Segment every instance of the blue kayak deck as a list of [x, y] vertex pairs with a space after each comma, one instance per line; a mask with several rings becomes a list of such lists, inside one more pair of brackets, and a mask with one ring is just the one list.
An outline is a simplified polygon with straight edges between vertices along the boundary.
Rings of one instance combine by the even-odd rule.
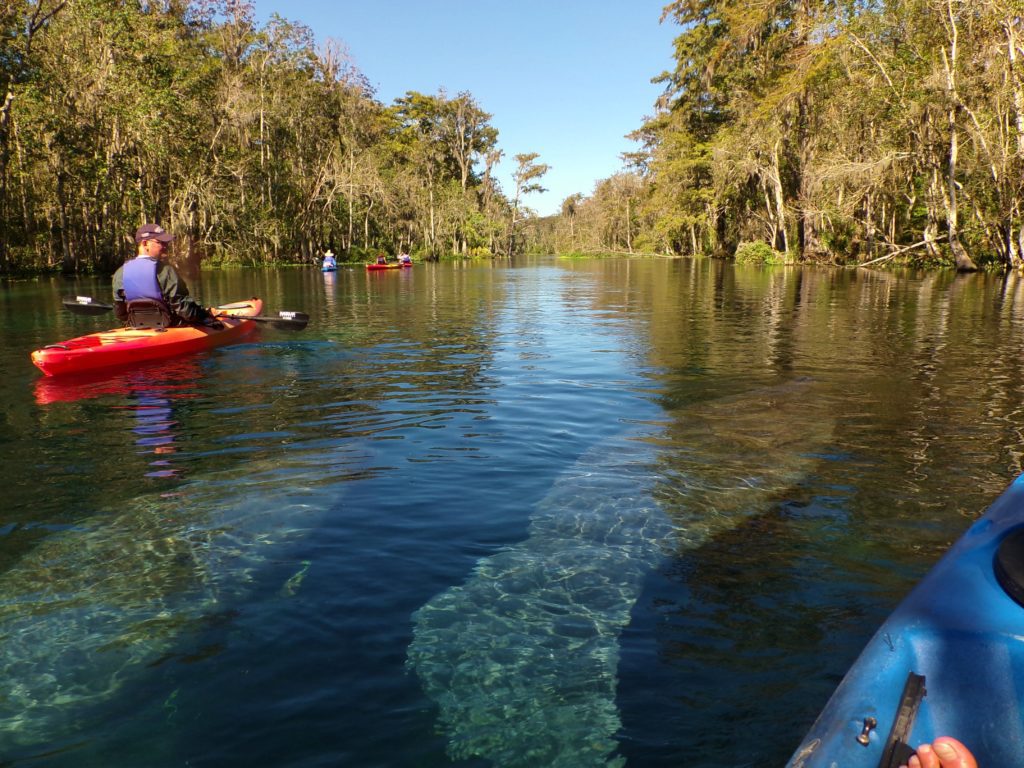
[[[1024, 608], [1007, 594], [996, 575], [995, 560], [1001, 542], [1024, 531], [1024, 476], [1018, 477], [951, 549], [888, 618], [853, 665], [788, 764], [789, 768], [879, 768], [909, 673], [925, 676], [925, 691], [907, 740], [912, 748], [943, 735], [955, 736], [972, 750], [982, 768], [1007, 768], [1024, 764]], [[1016, 559], [1022, 550], [1018, 547], [1002, 556]], [[875, 718], [875, 728], [864, 728], [868, 718]]]

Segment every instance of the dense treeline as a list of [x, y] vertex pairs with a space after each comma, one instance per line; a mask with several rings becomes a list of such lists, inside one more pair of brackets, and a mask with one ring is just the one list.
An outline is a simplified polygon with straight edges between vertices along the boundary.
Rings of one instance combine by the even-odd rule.
[[666, 5], [663, 20], [680, 25], [672, 68], [655, 79], [665, 87], [653, 114], [632, 136], [640, 142], [621, 172], [564, 201], [559, 215], [538, 221], [522, 203], [548, 170], [533, 152], [515, 156], [514, 189], [504, 193], [493, 174], [502, 157], [496, 128], [471, 94], [410, 93], [384, 106], [335, 41], [317, 47], [309, 28], [277, 18], [258, 28], [250, 3], [235, 0], [7, 0], [0, 11], [0, 272], [47, 269], [111, 271], [131, 246], [128, 235], [142, 219], [160, 220], [179, 234], [178, 259], [264, 263], [313, 259], [325, 246], [358, 261], [370, 252], [408, 250], [423, 257], [508, 255], [521, 250], [655, 252], [847, 263], [912, 258], [969, 269], [979, 265], [1024, 266], [1024, 0], [676, 0]]
[[987, 263], [1019, 268], [1024, 256], [1024, 2], [1017, 0], [677, 0], [666, 5], [664, 17], [683, 25], [675, 43], [675, 68], [659, 77], [666, 89], [655, 113], [635, 134], [643, 150], [629, 157], [626, 171], [598, 184], [592, 196], [567, 198], [558, 221], [549, 223], [548, 242], [560, 250], [652, 250], [683, 254], [773, 254], [801, 260], [862, 263], [902, 254], [967, 269]]
[[447, 254], [505, 254], [511, 252], [524, 214], [521, 196], [535, 190], [546, 168], [533, 154], [517, 156], [516, 193], [510, 200], [491, 175], [502, 155], [490, 117], [469, 93], [427, 95], [413, 92], [384, 106], [336, 41], [317, 47], [309, 28], [277, 18], [258, 28], [251, 3], [233, 0], [7, 0], [0, 11], [0, 93], [6, 94], [0, 110], [0, 272], [113, 270], [131, 248], [130, 233], [144, 220], [160, 221], [177, 233], [176, 258], [189, 261], [260, 263], [314, 259], [326, 246], [355, 261], [370, 252], [407, 250], [428, 259]]

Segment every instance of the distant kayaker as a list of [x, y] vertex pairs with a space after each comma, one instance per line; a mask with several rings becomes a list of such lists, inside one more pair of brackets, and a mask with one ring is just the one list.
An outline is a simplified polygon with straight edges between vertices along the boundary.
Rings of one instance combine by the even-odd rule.
[[404, 264], [411, 264], [411, 258], [408, 254], [403, 252], [398, 257], [399, 263]]
[[119, 320], [135, 327], [194, 324], [219, 329], [225, 327], [207, 309], [191, 298], [186, 284], [173, 267], [163, 259], [168, 245], [175, 237], [158, 224], [151, 223], [140, 226], [134, 235], [138, 254], [124, 263], [113, 275], [114, 308]]
[[335, 256], [332, 251], [329, 249], [325, 252], [322, 267], [324, 269], [336, 269], [337, 265]]
[[910, 758], [907, 764], [899, 768], [978, 768], [978, 763], [966, 746], [952, 737], [939, 737], [930, 744], [924, 744], [918, 747], [915, 755]]
[[380, 253], [376, 259], [376, 264], [383, 265], [387, 263], [386, 254]]

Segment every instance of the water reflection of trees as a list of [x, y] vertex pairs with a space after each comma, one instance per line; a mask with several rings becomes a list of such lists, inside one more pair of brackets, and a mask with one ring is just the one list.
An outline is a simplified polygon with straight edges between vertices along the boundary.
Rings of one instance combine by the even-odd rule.
[[[641, 597], [657, 621], [641, 611], [636, 636], [648, 630], [656, 637], [658, 677], [652, 679], [642, 665], [624, 665], [620, 697], [633, 756], [649, 764], [676, 764], [695, 753], [726, 765], [748, 761], [783, 764], [866, 639], [911, 586], [1021, 468], [1020, 429], [1024, 384], [1021, 368], [1022, 281], [1016, 277], [881, 274], [841, 271], [750, 270], [692, 263], [679, 265], [675, 282], [651, 292], [651, 358], [663, 384], [659, 395], [668, 412], [661, 455], [663, 482], [658, 493], [664, 509], [691, 534]], [[792, 385], [789, 399], [762, 403], [760, 381], [806, 376], [807, 385]], [[669, 719], [674, 745], [655, 744], [667, 727], [663, 721], [648, 735], [645, 721], [654, 705]], [[706, 728], [711, 721], [728, 724], [720, 733]], [[686, 285], [689, 303], [677, 301]], [[711, 399], [717, 381], [722, 399]]]

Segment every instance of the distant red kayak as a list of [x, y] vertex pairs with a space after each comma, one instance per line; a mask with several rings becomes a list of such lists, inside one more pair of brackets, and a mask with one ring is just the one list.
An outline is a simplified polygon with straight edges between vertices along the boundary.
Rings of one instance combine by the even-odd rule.
[[411, 263], [389, 264], [366, 264], [366, 270], [384, 270], [391, 269], [410, 268], [414, 265]]
[[31, 353], [33, 363], [49, 377], [97, 370], [121, 368], [137, 363], [193, 353], [237, 342], [256, 329], [257, 323], [245, 318], [259, 316], [263, 305], [262, 299], [254, 298], [214, 308], [225, 327], [219, 330], [200, 326], [185, 326], [162, 329], [143, 329], [120, 328], [89, 334], [47, 346]]

